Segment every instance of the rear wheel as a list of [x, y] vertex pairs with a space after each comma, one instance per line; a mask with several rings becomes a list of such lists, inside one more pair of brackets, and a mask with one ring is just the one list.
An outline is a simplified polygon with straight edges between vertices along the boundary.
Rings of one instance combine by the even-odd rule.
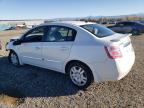
[[75, 85], [81, 89], [84, 89], [88, 87], [93, 81], [93, 76], [91, 71], [87, 66], [82, 63], [76, 62], [72, 63], [71, 63], [68, 68], [68, 70], [69, 76], [74, 85]]
[[20, 65], [19, 60], [17, 55], [14, 51], [10, 51], [8, 58], [10, 63], [11, 63], [16, 66]]

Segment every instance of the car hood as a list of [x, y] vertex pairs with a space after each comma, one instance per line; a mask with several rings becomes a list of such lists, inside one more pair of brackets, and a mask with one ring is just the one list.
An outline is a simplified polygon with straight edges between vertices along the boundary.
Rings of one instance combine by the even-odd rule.
[[10, 39], [20, 39], [22, 37], [20, 36], [16, 36], [12, 38]]

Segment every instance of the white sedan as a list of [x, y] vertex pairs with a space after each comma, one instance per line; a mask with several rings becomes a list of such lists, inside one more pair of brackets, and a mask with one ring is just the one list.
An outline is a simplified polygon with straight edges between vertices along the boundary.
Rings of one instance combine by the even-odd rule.
[[28, 64], [40, 67], [57, 71], [63, 73], [68, 74], [71, 80], [74, 84], [80, 88], [85, 88], [89, 86], [93, 81], [99, 82], [104, 81], [110, 81], [119, 80], [128, 74], [132, 67], [134, 63], [135, 59], [135, 54], [131, 42], [130, 38], [130, 34], [120, 34], [116, 33], [105, 27], [97, 24], [88, 22], [69, 21], [67, 22], [60, 22], [46, 23], [38, 26], [30, 30], [20, 37], [19, 38], [11, 39], [6, 46], [7, 50], [10, 50], [9, 57], [9, 61], [14, 65], [19, 65]]

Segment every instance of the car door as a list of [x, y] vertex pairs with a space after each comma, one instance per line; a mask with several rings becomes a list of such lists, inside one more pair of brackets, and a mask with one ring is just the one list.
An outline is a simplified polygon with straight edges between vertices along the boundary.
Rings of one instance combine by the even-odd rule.
[[62, 68], [66, 59], [69, 57], [71, 49], [72, 46], [76, 35], [76, 31], [74, 29], [62, 26], [50, 26], [47, 28], [47, 32], [45, 36], [45, 43], [44, 41], [42, 51], [42, 55], [44, 62], [44, 67], [50, 69], [52, 69], [58, 71], [63, 72]]
[[122, 32], [123, 24], [119, 23], [114, 26], [110, 28], [112, 29], [112, 30], [118, 33], [121, 33]]
[[22, 42], [17, 49], [19, 52], [19, 54], [23, 62], [23, 63], [28, 64], [29, 64], [37, 66], [41, 66], [42, 62], [42, 40], [44, 36], [44, 31], [45, 27], [43, 26], [39, 27], [38, 27], [31, 30], [23, 36], [21, 40]]
[[123, 33], [130, 33], [132, 31], [134, 24], [131, 22], [125, 22], [123, 27], [122, 28]]

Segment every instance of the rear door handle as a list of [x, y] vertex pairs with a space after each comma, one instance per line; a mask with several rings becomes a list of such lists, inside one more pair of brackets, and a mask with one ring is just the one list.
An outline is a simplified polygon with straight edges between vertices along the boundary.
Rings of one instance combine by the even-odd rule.
[[68, 50], [68, 47], [61, 47], [61, 50], [64, 51]]
[[36, 46], [38, 47], [35, 47], [36, 50], [40, 50], [40, 47]]

